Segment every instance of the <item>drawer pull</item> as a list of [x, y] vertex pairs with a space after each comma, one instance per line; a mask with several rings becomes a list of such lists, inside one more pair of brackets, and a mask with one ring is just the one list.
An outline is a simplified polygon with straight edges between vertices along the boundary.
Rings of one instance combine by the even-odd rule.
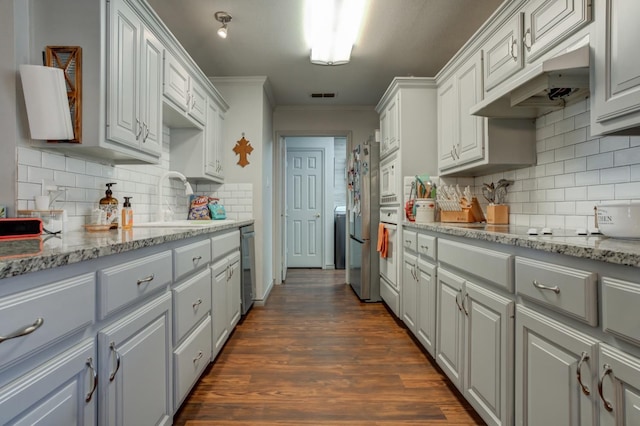
[[192, 305], [193, 309], [196, 309], [201, 303], [202, 305], [202, 299], [198, 298]]
[[468, 298], [468, 293], [465, 293], [464, 297], [462, 298], [461, 299], [461, 305], [462, 309], [467, 317], [468, 315], [469, 317], [469, 313], [466, 307], [465, 306], [465, 300], [469, 299]]
[[193, 359], [193, 363], [195, 363], [203, 357], [203, 352], [201, 351], [199, 351], [197, 356], [194, 358]]
[[154, 278], [154, 274], [152, 274], [144, 278], [137, 280], [137, 285], [140, 285], [144, 283], [151, 282]]
[[420, 249], [421, 248], [426, 251], [428, 251], [428, 249], [429, 247], [425, 245], [420, 245]]
[[607, 411], [612, 412], [613, 408], [610, 402], [606, 400], [603, 394], [603, 381], [605, 377], [609, 374], [613, 372], [612, 367], [608, 364], [603, 364], [603, 371], [600, 377], [598, 384], [598, 389], [599, 395], [602, 401], [604, 406]]
[[198, 263], [202, 258], [202, 256], [196, 256], [198, 257], [193, 257], [192, 261], [194, 262], [192, 263]]
[[93, 395], [97, 388], [98, 382], [98, 377], [97, 370], [95, 369], [93, 365], [93, 361], [92, 357], [88, 357], [86, 361], [86, 363], [87, 367], [91, 370], [93, 383], [91, 389], [85, 398], [85, 402], [89, 402], [92, 398]]
[[583, 363], [589, 360], [590, 358], [587, 352], [583, 351], [581, 355], [581, 357], [577, 366], [577, 379], [580, 386], [584, 395], [590, 395], [590, 391], [588, 387], [583, 384], [581, 377], [581, 370]]
[[457, 292], [455, 298], [455, 302], [460, 312], [461, 310], [462, 312], [462, 309], [460, 303], [458, 301], [458, 295], [461, 294], [461, 290]]
[[0, 343], [4, 342], [4, 341], [19, 337], [25, 336], [30, 334], [37, 330], [44, 322], [44, 318], [37, 318], [35, 322], [32, 325], [28, 326], [21, 330], [12, 333], [6, 336], [0, 336]]
[[407, 239], [404, 241], [408, 244], [406, 245], [410, 245], [412, 242], [412, 240], [408, 239]]
[[110, 374], [109, 378], [110, 382], [114, 380], [115, 376], [118, 371], [120, 367], [121, 359], [119, 352], [118, 352], [116, 347], [115, 342], [110, 342], [110, 347], [111, 351], [115, 354], [116, 360], [116, 366], [114, 371]]
[[537, 288], [541, 290], [548, 290], [552, 291], [557, 294], [561, 293], [560, 292], [559, 286], [549, 287], [539, 283], [537, 280], [533, 280], [532, 284]]

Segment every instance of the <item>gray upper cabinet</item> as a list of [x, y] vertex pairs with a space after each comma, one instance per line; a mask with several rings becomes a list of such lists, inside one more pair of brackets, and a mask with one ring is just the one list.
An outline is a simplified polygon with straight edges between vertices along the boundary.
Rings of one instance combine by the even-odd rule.
[[591, 102], [591, 133], [594, 135], [621, 132], [640, 134], [640, 57], [637, 44], [640, 39], [640, 26], [637, 22], [640, 18], [640, 3], [636, 0], [603, 0], [597, 2], [596, 14], [595, 61], [595, 92]]
[[522, 41], [523, 13], [516, 13], [503, 24], [490, 38], [484, 45], [482, 49], [484, 58], [484, 70], [485, 92], [489, 92], [505, 80], [523, 68], [524, 64], [522, 52]]
[[159, 157], [161, 153], [162, 119], [161, 96], [162, 84], [162, 62], [164, 47], [126, 1], [115, 0], [111, 3], [110, 14], [110, 44], [108, 78], [110, 90], [108, 90], [107, 139]]

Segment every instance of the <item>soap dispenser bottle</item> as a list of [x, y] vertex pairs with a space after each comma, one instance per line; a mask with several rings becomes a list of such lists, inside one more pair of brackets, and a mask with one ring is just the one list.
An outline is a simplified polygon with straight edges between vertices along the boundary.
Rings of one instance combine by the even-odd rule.
[[133, 225], [133, 211], [131, 207], [130, 199], [134, 197], [126, 197], [125, 195], [121, 216], [121, 225], [122, 229], [131, 229]]
[[99, 209], [106, 211], [106, 221], [111, 224], [110, 229], [117, 229], [118, 225], [118, 200], [112, 196], [112, 192], [111, 187], [117, 183], [107, 183], [106, 185], [107, 189], [105, 193], [105, 197], [101, 198], [99, 202]]

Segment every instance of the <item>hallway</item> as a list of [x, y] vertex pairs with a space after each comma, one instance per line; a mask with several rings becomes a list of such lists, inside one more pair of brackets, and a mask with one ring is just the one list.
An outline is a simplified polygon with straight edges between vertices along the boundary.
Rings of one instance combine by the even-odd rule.
[[397, 324], [382, 303], [366, 304], [359, 302], [349, 286], [344, 284], [344, 270], [293, 269], [288, 271], [286, 284], [274, 288], [265, 306], [253, 308], [237, 328], [215, 362], [203, 376], [174, 419], [176, 425], [394, 425], [477, 425], [483, 422], [412, 339], [407, 330]]

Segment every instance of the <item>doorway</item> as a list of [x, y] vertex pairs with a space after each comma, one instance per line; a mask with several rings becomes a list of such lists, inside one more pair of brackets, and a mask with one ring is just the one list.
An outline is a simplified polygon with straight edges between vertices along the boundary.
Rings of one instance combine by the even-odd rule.
[[337, 132], [329, 135], [278, 135], [278, 157], [282, 160], [276, 161], [280, 184], [276, 184], [276, 204], [278, 223], [274, 223], [274, 228], [280, 228], [273, 234], [278, 236], [277, 249], [273, 256], [279, 258], [274, 266], [279, 270], [282, 281], [285, 281], [287, 268], [314, 268], [335, 269], [334, 247], [335, 243], [334, 212], [336, 206], [343, 206], [346, 202], [346, 151], [350, 133]]

